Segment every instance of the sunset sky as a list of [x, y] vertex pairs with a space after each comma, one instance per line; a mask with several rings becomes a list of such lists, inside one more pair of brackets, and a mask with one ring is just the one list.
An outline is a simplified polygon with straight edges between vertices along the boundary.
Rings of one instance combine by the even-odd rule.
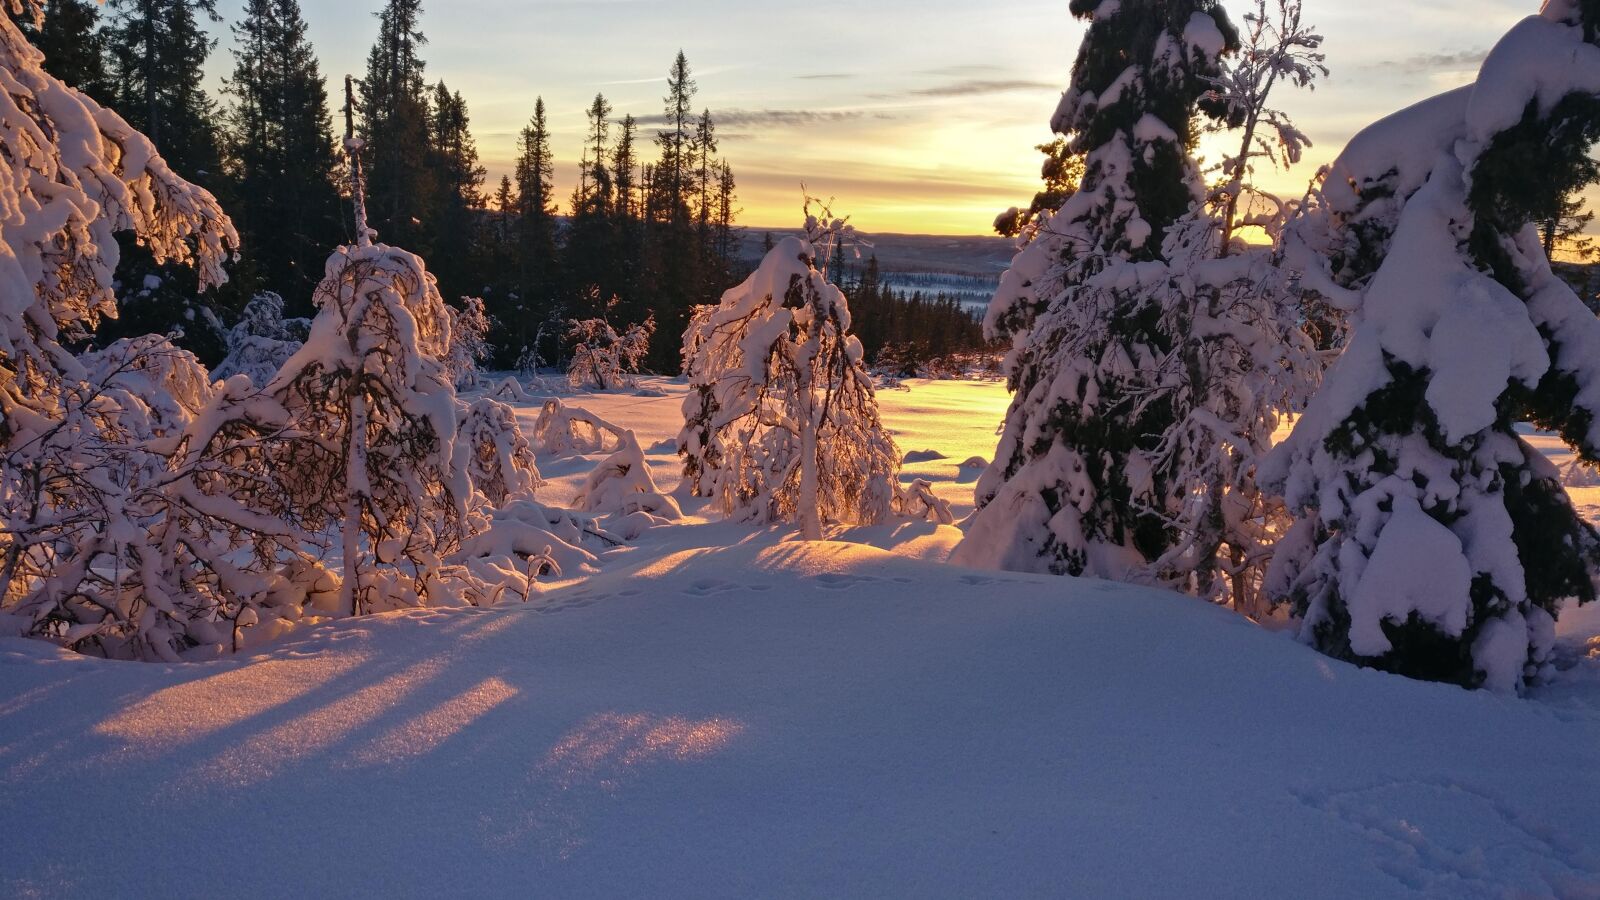
[[[1050, 138], [1047, 122], [1067, 79], [1083, 26], [1068, 15], [1066, 0], [881, 0], [792, 4], [721, 0], [433, 0], [425, 5], [427, 75], [465, 94], [491, 184], [511, 168], [517, 134], [541, 94], [549, 107], [558, 158], [558, 195], [565, 197], [574, 182], [585, 111], [596, 92], [604, 92], [620, 115], [659, 116], [666, 70], [678, 48], [685, 49], [699, 84], [698, 105], [711, 108], [721, 127], [722, 148], [738, 176], [743, 224], [759, 227], [797, 224], [803, 181], [814, 193], [838, 198], [837, 207], [870, 232], [985, 234], [998, 211], [1032, 197], [1039, 169], [1034, 145]], [[1537, 0], [1306, 0], [1307, 18], [1324, 31], [1332, 75], [1314, 94], [1284, 92], [1279, 99], [1317, 143], [1300, 169], [1265, 180], [1268, 186], [1293, 193], [1364, 123], [1429, 94], [1470, 80], [1482, 55], [1510, 25], [1538, 8]], [[359, 75], [374, 37], [379, 0], [301, 0], [330, 86], [348, 72]], [[212, 63], [218, 77], [232, 66], [225, 33]], [[218, 9], [231, 22], [239, 17], [240, 0], [222, 0]], [[1228, 4], [1237, 18], [1245, 3]]]

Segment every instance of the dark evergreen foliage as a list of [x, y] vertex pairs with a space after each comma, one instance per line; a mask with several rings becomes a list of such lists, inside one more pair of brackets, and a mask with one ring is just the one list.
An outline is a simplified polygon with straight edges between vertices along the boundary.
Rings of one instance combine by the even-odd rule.
[[231, 101], [227, 113], [227, 169], [236, 187], [237, 199], [230, 208], [243, 243], [243, 256], [263, 288], [287, 299], [290, 315], [310, 315], [310, 296], [323, 274], [323, 264], [331, 248], [343, 242], [342, 209], [337, 179], [338, 160], [329, 113], [327, 85], [310, 42], [298, 0], [248, 0], [243, 21], [233, 25], [235, 69], [225, 88]]

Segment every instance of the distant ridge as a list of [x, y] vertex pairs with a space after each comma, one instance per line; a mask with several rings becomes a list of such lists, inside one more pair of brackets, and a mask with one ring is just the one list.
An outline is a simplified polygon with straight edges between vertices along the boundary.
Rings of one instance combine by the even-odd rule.
[[[861, 259], [847, 258], [847, 268], [856, 273], [868, 257], [876, 256], [885, 282], [901, 290], [953, 295], [974, 308], [987, 304], [1016, 251], [1015, 240], [996, 236], [953, 236], [863, 232], [862, 237], [873, 246], [860, 248]], [[743, 230], [740, 256], [752, 265], [759, 259], [764, 235], [771, 233], [774, 239], [801, 234], [799, 229], [767, 229], [751, 227]]]

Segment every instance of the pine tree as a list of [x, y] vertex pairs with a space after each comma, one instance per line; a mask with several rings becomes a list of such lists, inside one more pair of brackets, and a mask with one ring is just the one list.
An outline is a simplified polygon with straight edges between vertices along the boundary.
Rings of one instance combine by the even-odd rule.
[[1325, 386], [1266, 467], [1301, 519], [1278, 546], [1269, 588], [1294, 607], [1302, 639], [1335, 657], [1406, 675], [1512, 692], [1550, 675], [1555, 616], [1568, 601], [1592, 602], [1600, 569], [1600, 534], [1576, 512], [1552, 467], [1517, 432], [1524, 420], [1558, 433], [1587, 461], [1600, 458], [1600, 322], [1551, 270], [1538, 227], [1591, 171], [1588, 154], [1600, 132], [1600, 4], [1554, 0], [1510, 31], [1487, 57], [1475, 84], [1415, 106], [1364, 132], [1343, 155], [1324, 189], [1330, 235], [1307, 246], [1328, 248], [1327, 261], [1306, 277], [1360, 309], [1346, 351], [1330, 371]]
[[233, 100], [227, 111], [229, 167], [239, 195], [234, 214], [248, 256], [265, 289], [289, 299], [292, 308], [309, 314], [311, 292], [321, 278], [326, 248], [337, 243], [342, 232], [337, 166], [326, 84], [320, 71], [297, 0], [248, 0], [243, 21], [233, 25], [235, 70], [225, 89]]
[[438, 196], [428, 162], [430, 103], [424, 76], [425, 65], [417, 53], [427, 40], [420, 30], [421, 0], [389, 0], [379, 15], [379, 35], [369, 54], [366, 75], [361, 84], [360, 135], [365, 142], [369, 191], [369, 213], [373, 227], [390, 243], [423, 251], [430, 249], [429, 237], [438, 232], [430, 202]]

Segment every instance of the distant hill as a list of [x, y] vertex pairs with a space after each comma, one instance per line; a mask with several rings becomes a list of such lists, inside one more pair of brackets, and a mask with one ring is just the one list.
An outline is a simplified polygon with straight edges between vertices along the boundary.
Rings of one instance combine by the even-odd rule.
[[[860, 248], [861, 260], [846, 260], [853, 270], [870, 256], [876, 256], [885, 281], [902, 290], [954, 295], [973, 308], [985, 306], [998, 286], [1000, 274], [1007, 268], [1016, 250], [1014, 241], [1004, 237], [889, 234], [864, 234], [863, 238], [873, 246]], [[749, 228], [743, 234], [741, 257], [753, 264], [759, 260], [764, 235], [771, 233], [775, 239], [801, 234], [797, 229], [771, 229]]]

